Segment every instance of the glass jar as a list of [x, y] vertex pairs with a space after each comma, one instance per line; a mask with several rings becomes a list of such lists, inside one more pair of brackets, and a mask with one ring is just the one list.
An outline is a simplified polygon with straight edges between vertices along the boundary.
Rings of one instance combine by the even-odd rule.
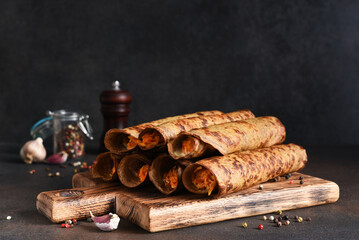
[[85, 146], [84, 141], [84, 135], [85, 135], [92, 140], [92, 129], [88, 121], [89, 116], [85, 114], [82, 114], [75, 112], [63, 110], [53, 111], [55, 112], [48, 111], [47, 113], [48, 117], [41, 120], [34, 125], [31, 130], [30, 133], [33, 138], [41, 137], [44, 139], [53, 134], [54, 149], [54, 153], [58, 153], [63, 151], [67, 153], [69, 158], [81, 158], [84, 154], [84, 150]]

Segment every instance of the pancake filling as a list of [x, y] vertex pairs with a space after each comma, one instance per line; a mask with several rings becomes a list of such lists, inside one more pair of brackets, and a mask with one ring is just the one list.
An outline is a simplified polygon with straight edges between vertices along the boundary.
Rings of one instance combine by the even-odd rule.
[[192, 175], [192, 183], [200, 190], [205, 190], [208, 192], [208, 196], [210, 196], [217, 184], [215, 176], [207, 169], [204, 168], [200, 166], [199, 167], [195, 169]]
[[150, 165], [146, 164], [144, 165], [140, 168], [138, 172], [138, 176], [141, 182], [144, 182], [147, 176], [149, 168], [149, 166]]
[[160, 134], [156, 131], [151, 131], [146, 133], [142, 136], [140, 141], [138, 143], [141, 147], [145, 149], [149, 149], [153, 148], [157, 145], [159, 144], [161, 138]]
[[164, 184], [165, 182], [165, 187], [169, 189], [173, 189], [177, 188], [178, 182], [178, 167], [176, 164], [175, 166], [171, 168], [168, 172], [164, 173], [163, 178]]

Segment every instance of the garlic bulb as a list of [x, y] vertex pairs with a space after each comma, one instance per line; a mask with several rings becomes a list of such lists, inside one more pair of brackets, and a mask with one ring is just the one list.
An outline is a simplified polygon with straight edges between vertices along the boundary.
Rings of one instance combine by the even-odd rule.
[[105, 231], [112, 231], [117, 229], [120, 221], [119, 215], [110, 213], [102, 216], [94, 216], [90, 210], [91, 217], [95, 224], [100, 230]]
[[45, 160], [46, 156], [46, 150], [44, 146], [43, 145], [43, 139], [39, 137], [34, 140], [31, 140], [25, 143], [23, 147], [21, 148], [20, 153], [21, 158], [23, 159], [25, 163], [30, 164], [33, 162], [40, 162]]

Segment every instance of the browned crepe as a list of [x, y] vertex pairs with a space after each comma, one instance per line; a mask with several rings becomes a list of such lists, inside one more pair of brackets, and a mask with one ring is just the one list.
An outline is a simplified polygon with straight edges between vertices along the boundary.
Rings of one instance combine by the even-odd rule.
[[129, 188], [133, 188], [145, 183], [149, 182], [148, 173], [146, 177], [142, 182], [138, 174], [141, 167], [147, 164], [147, 165], [151, 166], [153, 159], [157, 156], [164, 152], [152, 151], [148, 151], [146, 152], [142, 152], [130, 154], [124, 157], [123, 158], [119, 164], [117, 168], [117, 174], [119, 179], [123, 185], [129, 187]]
[[192, 179], [194, 171], [200, 167], [209, 170], [214, 177], [217, 185], [214, 192], [214, 196], [223, 196], [238, 191], [283, 175], [303, 169], [307, 161], [306, 151], [301, 146], [293, 144], [288, 144], [286, 145], [280, 145], [248, 151], [234, 153], [223, 156], [218, 156], [204, 159], [190, 165], [184, 170], [182, 178], [183, 183], [186, 188], [193, 193], [204, 194], [208, 192], [206, 189], [199, 189], [193, 184]]
[[[176, 137], [180, 133], [184, 131], [189, 131], [193, 129], [202, 128], [218, 124], [247, 119], [254, 118], [254, 114], [248, 110], [240, 110], [234, 112], [223, 114], [210, 115], [177, 120], [169, 122], [153, 127], [149, 127], [142, 131], [139, 136], [139, 145], [142, 150], [146, 150], [166, 145], [168, 141]], [[156, 144], [146, 144], [143, 139], [146, 134], [153, 134], [158, 136], [159, 140]]]
[[91, 170], [90, 173], [92, 178], [100, 178], [105, 181], [113, 181], [118, 180], [118, 177], [116, 171], [118, 165], [120, 161], [123, 156], [117, 155], [109, 152], [105, 152], [98, 155], [96, 159], [96, 163], [95, 164], [91, 166]]
[[[185, 158], [183, 159], [197, 158], [202, 156], [206, 156], [217, 151], [223, 155], [224, 155], [234, 152], [266, 147], [281, 143], [285, 140], [286, 135], [285, 128], [278, 118], [269, 116], [270, 117], [261, 117], [215, 125], [208, 127], [199, 129], [195, 129], [189, 132], [184, 132], [180, 134], [172, 141], [168, 143], [168, 150], [171, 156], [175, 159]], [[184, 149], [184, 141], [192, 140], [192, 149]]]
[[[182, 180], [182, 175], [183, 171], [187, 165], [188, 165], [192, 162], [187, 161], [179, 162], [170, 157], [168, 154], [164, 153], [156, 157], [153, 161], [148, 174], [151, 181], [158, 190], [164, 194], [168, 195], [174, 192], [179, 191], [184, 188], [183, 187]], [[176, 166], [177, 168], [176, 175], [177, 181], [177, 186], [175, 187], [166, 186], [164, 175], [166, 173]]]
[[[214, 110], [215, 111], [206, 111], [176, 116], [166, 118], [153, 121], [122, 129], [110, 129], [106, 134], [104, 140], [104, 144], [107, 149], [111, 152], [119, 154], [125, 152], [129, 151], [137, 147], [136, 141], [141, 131], [145, 129], [145, 128], [157, 126], [164, 123], [181, 119], [189, 118], [198, 116], [202, 116], [218, 114], [222, 114], [222, 112]], [[133, 145], [128, 148], [129, 137], [131, 137], [134, 141]]]

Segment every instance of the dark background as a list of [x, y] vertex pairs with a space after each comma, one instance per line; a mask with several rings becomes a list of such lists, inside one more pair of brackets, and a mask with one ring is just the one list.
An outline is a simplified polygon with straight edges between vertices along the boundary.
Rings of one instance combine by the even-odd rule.
[[336, 145], [359, 144], [359, 79], [359, 1], [235, 1], [152, 1], [49, 1], [1, 0], [0, 8], [0, 142], [24, 142], [30, 138], [29, 130], [36, 121], [44, 117], [46, 110], [67, 109], [82, 111], [90, 115], [90, 121], [95, 131], [96, 145], [102, 130], [102, 117], [100, 111], [99, 94], [110, 87], [113, 80], [119, 79], [123, 88], [133, 95], [129, 125], [135, 124], [167, 116], [212, 109], [228, 112], [243, 108], [249, 108], [257, 115], [275, 115], [287, 126], [287, 141], [305, 145]]

